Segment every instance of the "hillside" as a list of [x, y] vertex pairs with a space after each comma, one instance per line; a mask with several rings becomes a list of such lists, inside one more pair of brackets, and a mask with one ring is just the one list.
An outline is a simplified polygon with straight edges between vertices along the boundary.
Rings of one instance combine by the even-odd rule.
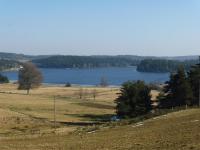
[[171, 113], [160, 117], [156, 117], [136, 124], [132, 124], [108, 129], [103, 129], [94, 133], [88, 133], [81, 136], [75, 135], [77, 136], [70, 136], [70, 138], [66, 138], [66, 149], [70, 148], [73, 149], [79, 149], [90, 150], [94, 149], [113, 150], [121, 150], [128, 149], [132, 150], [132, 149], [136, 150], [165, 149], [173, 150], [174, 149], [186, 149], [184, 150], [193, 149], [199, 149], [200, 145], [200, 134], [199, 136], [200, 128], [199, 124], [200, 120], [200, 109], [192, 109], [188, 110]]
[[73, 133], [69, 135], [46, 135], [40, 137], [26, 138], [5, 139], [0, 141], [1, 146], [0, 147], [2, 149], [7, 149], [4, 147], [15, 149], [19, 149], [23, 150], [27, 149], [31, 150], [36, 149], [41, 150], [45, 149], [76, 150], [91, 150], [95, 149], [108, 150], [147, 150], [163, 149], [168, 150], [173, 150], [178, 149], [187, 150], [189, 149], [198, 150], [200, 146], [199, 139], [200, 141], [200, 134], [199, 136], [200, 128], [199, 122], [200, 120], [200, 109], [192, 109], [190, 110], [176, 112], [166, 115], [160, 117], [156, 117], [139, 123], [114, 127], [106, 127], [96, 131], [85, 132], [79, 134]]
[[[182, 61], [189, 60], [194, 60], [198, 59], [198, 56], [197, 55], [187, 56], [159, 56], [161, 57], [157, 56], [146, 56], [130, 55], [115, 55], [115, 56], [128, 59], [135, 60], [152, 59], [159, 59], [176, 60]], [[0, 59], [4, 59], [21, 60], [27, 60], [38, 59], [45, 58], [53, 56], [71, 56], [69, 55], [28, 55], [16, 53], [14, 53], [0, 52]], [[93, 57], [109, 57], [109, 55], [90, 55]]]
[[24, 62], [33, 60], [34, 59], [40, 59], [45, 58], [50, 56], [46, 55], [42, 55], [34, 56], [21, 54], [11, 53], [0, 52], [0, 71], [7, 71], [14, 70], [18, 70], [20, 64]]
[[14, 60], [0, 59], [0, 71], [2, 71], [14, 69], [19, 68], [20, 63]]
[[119, 67], [138, 66], [138, 71], [143, 72], [170, 72], [176, 70], [179, 65], [183, 65], [186, 69], [197, 62], [198, 56], [188, 56], [166, 57], [145, 56], [129, 55], [118, 55], [114, 56], [102, 55], [81, 56], [59, 55], [29, 55], [10, 53], [6, 53], [0, 52], [0, 60], [4, 59], [5, 60], [15, 61], [20, 62], [31, 61], [37, 65], [38, 67], [45, 68], [89, 68], [110, 67]]
[[12, 53], [0, 52], [0, 59], [12, 60], [16, 61], [23, 62], [35, 59], [39, 59], [49, 57], [49, 55], [26, 55], [22, 54]]
[[[119, 89], [115, 88], [97, 88], [98, 94], [95, 101], [90, 94], [86, 95], [84, 99], [79, 99], [76, 94], [80, 88], [76, 87], [67, 88], [63, 87], [48, 87], [44, 86], [36, 90], [32, 90], [30, 95], [25, 95], [25, 91], [18, 91], [16, 85], [10, 84], [5, 85], [0, 85], [0, 113], [2, 117], [0, 119], [0, 149], [3, 150], [37, 150], [53, 149], [68, 150], [91, 150], [95, 149], [104, 150], [114, 150], [135, 149], [141, 150], [166, 149], [170, 150], [175, 149], [181, 149], [186, 150], [191, 149], [198, 150], [200, 146], [199, 139], [200, 141], [200, 109], [190, 109], [172, 113], [146, 120], [142, 122], [125, 124], [123, 123], [111, 123], [102, 124], [103, 120], [107, 119], [115, 113], [113, 100], [115, 99]], [[55, 92], [57, 94], [56, 103], [56, 122], [57, 129], [54, 131], [53, 116], [53, 97]], [[84, 88], [84, 91], [90, 92], [94, 88]]]
[[37, 66], [44, 68], [87, 68], [104, 67], [120, 67], [135, 66], [140, 63], [140, 59], [133, 59], [121, 56], [52, 56], [52, 57], [41, 59], [33, 60], [34, 63], [38, 65]]
[[155, 72], [159, 73], [174, 72], [181, 66], [183, 66], [187, 72], [188, 71], [189, 71], [192, 65], [194, 65], [198, 63], [198, 60], [188, 60], [182, 61], [174, 60], [158, 59], [145, 59], [141, 61], [137, 66], [137, 71], [142, 72]]
[[45, 68], [84, 68], [105, 67], [121, 67], [134, 66], [138, 66], [138, 71], [145, 72], [168, 72], [175, 71], [179, 65], [183, 65], [186, 69], [190, 67], [192, 65], [198, 62], [195, 58], [195, 57], [184, 57], [154, 57], [147, 57], [126, 55], [110, 56], [63, 56], [59, 55], [61, 56], [52, 56], [47, 58], [37, 59], [32, 61], [40, 67]]

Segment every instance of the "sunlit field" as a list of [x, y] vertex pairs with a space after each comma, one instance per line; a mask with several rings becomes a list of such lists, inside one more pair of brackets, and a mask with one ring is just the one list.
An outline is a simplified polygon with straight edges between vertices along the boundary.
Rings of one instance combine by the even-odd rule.
[[8, 84], [6, 85], [1, 85], [0, 102], [0, 110], [1, 116], [0, 131], [2, 136], [6, 136], [11, 135], [15, 133], [28, 133], [37, 132], [44, 133], [53, 131], [52, 127], [54, 119], [54, 97], [55, 99], [55, 111], [56, 125], [57, 127], [56, 132], [74, 129], [74, 127], [84, 124], [96, 123], [95, 122], [105, 118], [106, 116], [110, 116], [114, 114], [114, 104], [113, 100], [116, 98], [117, 88], [96, 88], [96, 96], [94, 100], [92, 92], [95, 88], [82, 88], [82, 99], [79, 98], [79, 94], [80, 88], [78, 87], [71, 88], [63, 87], [42, 87], [36, 90], [32, 90], [30, 94], [26, 96], [26, 91], [21, 91], [17, 90], [17, 85]]
[[[66, 150], [71, 149], [90, 150], [97, 149], [101, 150], [114, 149], [112, 150], [121, 149], [172, 149], [172, 147], [178, 149], [197, 149], [200, 147], [199, 143], [200, 137], [199, 133], [200, 129], [199, 121], [200, 119], [200, 113], [199, 109], [192, 109], [184, 111], [176, 112], [147, 120], [139, 123], [124, 124], [120, 124], [107, 123], [114, 114], [115, 116], [115, 105], [114, 101], [119, 93], [119, 88], [112, 88], [108, 87], [104, 88], [96, 87], [67, 87], [43, 86], [38, 89], [32, 90], [30, 91], [30, 95], [26, 95], [26, 91], [19, 91], [16, 84], [1, 84], [0, 89], [0, 150], [8, 149], [31, 150], [55, 149]], [[152, 91], [153, 101], [159, 93], [156, 91]], [[55, 118], [56, 124], [54, 124], [54, 97], [55, 99]], [[96, 90], [96, 96], [94, 100], [93, 94], [92, 94], [95, 88]], [[80, 99], [80, 88], [82, 92], [82, 99]]]

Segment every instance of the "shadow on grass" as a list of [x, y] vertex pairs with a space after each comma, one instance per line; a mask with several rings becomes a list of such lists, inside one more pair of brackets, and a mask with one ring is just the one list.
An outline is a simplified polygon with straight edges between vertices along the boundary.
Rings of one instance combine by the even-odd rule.
[[64, 115], [69, 115], [71, 116], [83, 118], [85, 120], [89, 120], [86, 122], [87, 121], [73, 122], [59, 122], [59, 123], [70, 126], [84, 126], [99, 125], [106, 123], [104, 122], [109, 122], [111, 117], [114, 115], [110, 114], [99, 115], [89, 114], [85, 114], [81, 115], [77, 114], [66, 114]]
[[64, 115], [69, 115], [70, 116], [82, 118], [82, 119], [94, 122], [101, 122], [101, 123], [105, 122], [109, 122], [111, 118], [113, 115], [114, 114], [104, 114], [100, 115], [94, 114], [66, 114]]
[[92, 121], [96, 121], [105, 122], [111, 121], [110, 120], [113, 115], [114, 114], [105, 114], [101, 115], [89, 114], [83, 114], [85, 115], [81, 115], [80, 117], [88, 119]]
[[99, 125], [104, 124], [101, 122], [58, 122], [58, 123], [69, 126], [86, 126]]
[[82, 103], [74, 103], [80, 106], [84, 106], [93, 108], [104, 109], [114, 109], [114, 106], [102, 104], [95, 103], [89, 102], [86, 102]]

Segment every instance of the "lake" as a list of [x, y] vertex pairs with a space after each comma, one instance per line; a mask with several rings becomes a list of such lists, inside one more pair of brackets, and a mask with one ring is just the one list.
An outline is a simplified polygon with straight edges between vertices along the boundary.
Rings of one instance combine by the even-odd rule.
[[[43, 74], [44, 79], [44, 83], [55, 84], [64, 84], [68, 82], [72, 84], [83, 85], [97, 85], [99, 84], [102, 77], [106, 78], [107, 81], [109, 85], [120, 85], [124, 82], [130, 80], [143, 80], [148, 83], [151, 82], [157, 82], [162, 83], [168, 80], [169, 78], [169, 73], [150, 73], [138, 72], [135, 67], [123, 67], [125, 68], [118, 67], [114, 67], [112, 68], [103, 68], [83, 69], [54, 69], [44, 68], [40, 69]], [[10, 80], [14, 80], [14, 81], [18, 79], [18, 72], [14, 71], [10, 71], [12, 72], [4, 72], [3, 74], [7, 76]]]

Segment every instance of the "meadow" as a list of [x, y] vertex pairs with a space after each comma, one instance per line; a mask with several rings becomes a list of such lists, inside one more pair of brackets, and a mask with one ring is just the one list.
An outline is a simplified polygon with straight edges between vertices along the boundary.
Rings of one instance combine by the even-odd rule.
[[[115, 123], [108, 122], [111, 116], [115, 115], [115, 105], [114, 101], [120, 88], [112, 88], [108, 87], [104, 88], [96, 87], [84, 87], [80, 89], [84, 93], [81, 100], [79, 96], [80, 87], [43, 86], [38, 89], [32, 90], [30, 91], [30, 95], [26, 95], [26, 91], [19, 91], [16, 84], [4, 84], [0, 86], [0, 149], [3, 150], [68, 150], [91, 150], [95, 149], [103, 150], [142, 149], [146, 150], [153, 149], [199, 149], [200, 145], [199, 141], [200, 139], [200, 126], [199, 122], [200, 118], [200, 109], [191, 109], [175, 112], [138, 122], [126, 123], [121, 122]], [[55, 96], [56, 112], [56, 126], [54, 126], [54, 98]], [[96, 98], [94, 99], [92, 92], [96, 88]], [[157, 92], [153, 91], [153, 99], [155, 99]]]
[[[54, 120], [54, 97], [55, 99], [56, 113], [57, 131], [64, 126], [61, 124], [71, 124], [70, 128], [76, 126], [83, 124], [91, 124], [97, 120], [100, 119], [100, 120], [106, 117], [106, 115], [114, 115], [114, 100], [118, 91], [118, 88], [95, 88], [96, 92], [96, 96], [95, 101], [91, 92], [95, 89], [91, 88], [69, 87], [58, 87], [44, 86], [39, 88], [35, 90], [31, 90], [31, 92], [28, 96], [25, 91], [21, 91], [17, 90], [17, 85], [11, 84], [5, 84], [0, 86], [0, 110], [2, 118], [1, 119], [1, 134], [10, 135], [7, 131], [12, 130], [11, 134], [21, 131], [26, 132], [31, 129], [35, 130], [37, 129], [42, 132], [44, 128], [51, 129], [51, 126]], [[81, 89], [82, 93], [82, 99], [79, 98], [79, 93]]]

